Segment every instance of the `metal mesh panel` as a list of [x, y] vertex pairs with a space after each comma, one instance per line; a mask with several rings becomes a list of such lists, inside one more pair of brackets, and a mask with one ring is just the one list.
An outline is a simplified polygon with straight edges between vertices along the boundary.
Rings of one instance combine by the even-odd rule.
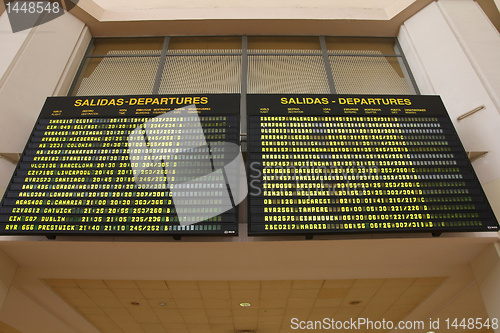
[[[400, 68], [396, 57], [387, 58], [382, 56], [378, 57], [369, 56], [365, 57], [361, 56], [330, 56], [329, 58], [335, 84], [336, 92], [343, 94], [412, 94], [404, 77], [400, 76], [394, 67]], [[366, 54], [381, 55], [381, 51], [365, 50], [340, 50], [335, 53]]]
[[173, 54], [186, 53], [220, 53], [241, 52], [241, 50], [212, 50], [177, 50], [169, 51], [163, 71], [159, 92], [161, 94], [192, 93], [240, 93], [241, 89], [241, 55], [222, 55], [218, 54], [210, 55], [176, 56]]
[[[115, 57], [103, 58], [92, 72], [87, 78], [83, 78], [76, 94], [77, 95], [115, 95], [138, 94], [151, 94], [153, 89], [155, 78], [159, 63], [160, 58], [156, 55], [151, 57]], [[106, 55], [152, 54], [156, 54], [159, 52], [152, 50], [133, 50], [131, 51], [111, 51]]]
[[248, 49], [248, 54], [263, 54], [261, 53], [270, 54], [281, 54], [286, 55], [303, 54], [322, 55], [322, 51], [321, 50], [299, 49]]
[[[152, 94], [156, 88], [160, 94], [190, 93], [241, 93], [242, 49], [210, 49], [205, 44], [203, 49], [193, 48], [189, 45], [176, 49], [166, 51], [166, 58], [160, 57], [157, 40], [150, 51], [145, 46], [140, 50], [112, 50], [102, 57], [90, 57], [86, 60], [83, 73], [75, 83], [76, 95], [101, 95]], [[247, 93], [330, 93], [322, 51], [310, 49], [257, 49], [248, 49]], [[399, 57], [384, 57], [388, 50], [375, 50], [359, 44], [359, 49], [340, 48], [328, 51], [330, 66], [337, 93], [367, 94], [413, 94], [412, 84], [404, 75]], [[160, 70], [161, 81], [156, 83], [158, 66], [164, 59], [166, 64]], [[135, 57], [134, 54], [149, 55]]]
[[[316, 56], [298, 55], [249, 55], [248, 89], [248, 93], [329, 93], [328, 83], [323, 59], [320, 55]], [[299, 53], [304, 53], [304, 50], [287, 50], [283, 51], [275, 50], [252, 50], [252, 53], [276, 52]], [[309, 53], [319, 53], [314, 50]]]

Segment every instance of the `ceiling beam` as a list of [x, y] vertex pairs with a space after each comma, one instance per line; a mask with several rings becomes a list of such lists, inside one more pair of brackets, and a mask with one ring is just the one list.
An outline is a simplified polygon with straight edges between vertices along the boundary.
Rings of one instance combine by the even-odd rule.
[[[299, 19], [259, 19], [227, 19], [223, 18], [199, 19], [192, 19], [172, 18], [164, 20], [127, 20], [123, 21], [115, 20], [103, 20], [102, 17], [112, 17], [105, 12], [99, 12], [91, 1], [82, 1], [70, 12], [86, 24], [94, 37], [148, 36], [160, 36], [171, 35], [189, 36], [238, 35], [321, 35], [344, 36], [378, 36], [395, 37], [402, 23], [433, 1], [431, 0], [417, 0], [390, 19], [365, 20], [352, 17], [329, 19], [321, 18]], [[89, 12], [96, 13], [92, 16]]]

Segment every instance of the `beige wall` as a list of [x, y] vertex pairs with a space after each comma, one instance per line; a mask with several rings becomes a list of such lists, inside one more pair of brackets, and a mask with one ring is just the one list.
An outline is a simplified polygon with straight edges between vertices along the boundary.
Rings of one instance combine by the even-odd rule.
[[[4, 13], [0, 18], [0, 44], [2, 48], [0, 56], [0, 153], [21, 153], [25, 145], [46, 97], [54, 95], [66, 94], [91, 37], [85, 25], [70, 14], [66, 14], [46, 24], [17, 33], [12, 33], [7, 15]], [[60, 332], [72, 330], [67, 326], [61, 324], [28, 295], [12, 283], [18, 265], [0, 250], [0, 307], [2, 315], [17, 322], [17, 327], [21, 328], [30, 321], [30, 316], [35, 316], [41, 320], [38, 324], [50, 327]], [[0, 196], [1, 198], [15, 168], [14, 164], [0, 157]], [[0, 237], [2, 241], [7, 241], [7, 237]]]
[[17, 264], [9, 257], [0, 250], [0, 268], [1, 266], [0, 273], [0, 311], [3, 306], [9, 292], [13, 278], [17, 268]]
[[[75, 60], [77, 65], [81, 60], [82, 52], [88, 44], [89, 34], [85, 28], [84, 24], [70, 14], [66, 14], [54, 20], [31, 29], [22, 44], [18, 35], [11, 32], [0, 34], [0, 44], [11, 46], [10, 57], [1, 57], [0, 69], [7, 68], [3, 73], [0, 89], [0, 104], [2, 121], [0, 125], [0, 152], [11, 153], [18, 153], [22, 151], [36, 119], [43, 105], [45, 98], [64, 91], [59, 81], [65, 82], [65, 75], [74, 76], [75, 70], [70, 61]], [[5, 20], [5, 13], [0, 19]], [[5, 31], [5, 23], [1, 26]], [[70, 74], [67, 69], [73, 69]], [[79, 60], [73, 58], [79, 56]]]
[[[0, 43], [2, 50], [0, 57], [0, 153], [18, 153], [22, 152], [46, 97], [54, 95], [65, 95], [77, 70], [91, 37], [85, 25], [70, 14], [66, 14], [50, 22], [37, 27], [16, 33], [12, 33], [7, 15], [0, 15]], [[2, 196], [16, 165], [0, 157], [0, 196]]]
[[[437, 94], [441, 96], [464, 146], [467, 151], [489, 151], [486, 156], [477, 160], [472, 164], [483, 185], [487, 184], [500, 178], [500, 144], [500, 110], [496, 101], [500, 93], [500, 86], [497, 85], [500, 62], [491, 59], [500, 59], [500, 36], [476, 3], [468, 0], [443, 0], [433, 3], [404, 23], [399, 34], [399, 39], [421, 90], [421, 94]], [[485, 109], [459, 122], [458, 117], [479, 106], [485, 106]], [[484, 42], [479, 45], [476, 39], [477, 35]], [[464, 15], [469, 18], [464, 21]]]
[[[471, 264], [483, 301], [486, 306], [487, 311], [490, 318], [500, 318], [500, 284], [498, 283], [500, 280], [500, 247], [498, 243], [489, 245]], [[500, 332], [500, 327], [494, 330], [496, 333]]]

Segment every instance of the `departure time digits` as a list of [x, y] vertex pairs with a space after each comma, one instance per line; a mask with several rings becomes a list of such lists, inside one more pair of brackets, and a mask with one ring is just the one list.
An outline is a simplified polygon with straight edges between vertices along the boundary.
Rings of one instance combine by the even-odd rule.
[[469, 189], [468, 177], [463, 174], [457, 160], [461, 150], [459, 144], [448, 132], [447, 125], [443, 125], [438, 117], [406, 116], [401, 117], [381, 116], [261, 116], [250, 116], [250, 123], [257, 122], [261, 125], [250, 128], [249, 153], [256, 162], [254, 166], [259, 180], [253, 183], [256, 189], [251, 198], [253, 219], [263, 224], [263, 231], [346, 230], [429, 229], [462, 226], [480, 226], [482, 215], [476, 208], [481, 207], [480, 200]]
[[[196, 190], [196, 184], [186, 183], [197, 169], [206, 170], [206, 161], [200, 162], [204, 155], [195, 151], [190, 155], [182, 154], [178, 147], [181, 139], [184, 145], [193, 145], [203, 139], [210, 143], [212, 156], [224, 157], [223, 145], [224, 141], [238, 142], [237, 115], [204, 115], [200, 113], [199, 117], [181, 116], [167, 119], [143, 117], [39, 119], [11, 186], [11, 195], [6, 198], [2, 212], [10, 214], [5, 229], [9, 231], [92, 232], [163, 232], [222, 231], [222, 223], [233, 221], [227, 218], [218, 216], [196, 225], [180, 226], [166, 176], [177, 182], [176, 189], [179, 195], [189, 197], [191, 192]], [[224, 198], [224, 192], [215, 180], [220, 181], [215, 175], [205, 177], [208, 182], [204, 192], [212, 197], [214, 205], [221, 205]], [[148, 169], [149, 164], [138, 157], [146, 154], [167, 155], [171, 155], [168, 161], [161, 160], [158, 168]], [[155, 143], [144, 147], [128, 140], [131, 133], [138, 128], [142, 128], [140, 142], [146, 137]], [[156, 184], [144, 190], [136, 184], [132, 167], [144, 169], [140, 180]], [[190, 210], [193, 220], [203, 205], [194, 198]], [[192, 134], [193, 123], [199, 119], [205, 135]], [[178, 136], [181, 126], [185, 137]], [[148, 121], [147, 129], [143, 124]], [[227, 130], [233, 126], [234, 130]]]

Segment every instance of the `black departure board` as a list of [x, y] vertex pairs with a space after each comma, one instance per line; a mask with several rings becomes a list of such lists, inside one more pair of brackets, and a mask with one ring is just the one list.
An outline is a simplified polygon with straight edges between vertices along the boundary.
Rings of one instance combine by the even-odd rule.
[[248, 95], [248, 159], [247, 164], [249, 187], [249, 234], [306, 234], [381, 232], [429, 232], [438, 234], [447, 231], [498, 231], [498, 224], [445, 108], [439, 96], [303, 95]]
[[239, 155], [239, 126], [240, 96], [235, 94], [207, 95], [194, 95], [52, 97], [47, 99], [0, 206], [0, 234], [76, 235], [80, 234], [131, 235], [210, 235], [237, 234], [237, 202], [229, 201], [230, 191], [225, 173], [218, 170]]

